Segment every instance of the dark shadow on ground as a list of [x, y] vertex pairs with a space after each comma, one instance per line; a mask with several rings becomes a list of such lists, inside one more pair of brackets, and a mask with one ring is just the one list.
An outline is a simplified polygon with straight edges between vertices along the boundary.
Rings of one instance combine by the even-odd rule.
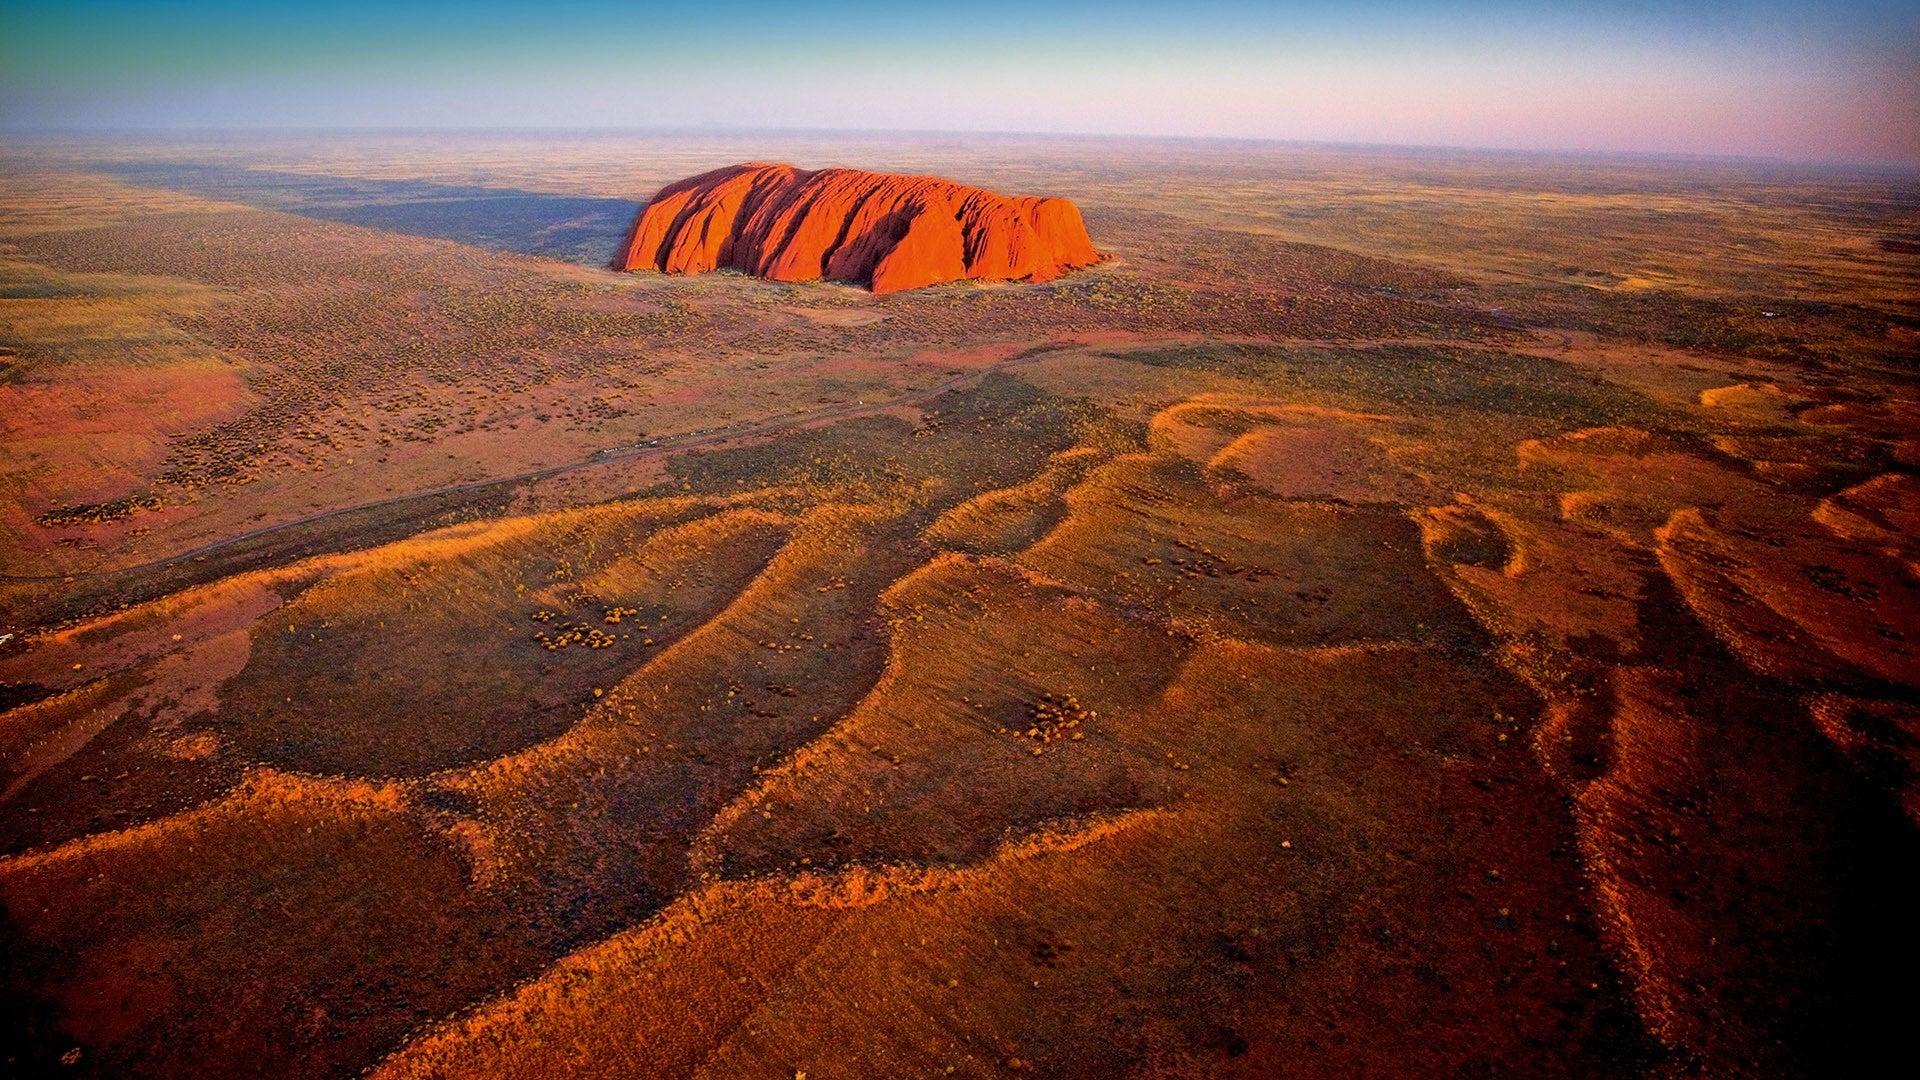
[[406, 234], [450, 240], [479, 247], [600, 266], [609, 265], [642, 203], [623, 200], [396, 180], [362, 179], [206, 165], [130, 163], [104, 166], [98, 170], [125, 181], [306, 216]]

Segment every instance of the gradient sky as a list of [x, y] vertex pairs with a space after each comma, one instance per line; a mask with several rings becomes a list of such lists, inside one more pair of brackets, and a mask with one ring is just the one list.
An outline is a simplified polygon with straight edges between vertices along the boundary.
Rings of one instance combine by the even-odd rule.
[[773, 127], [1164, 134], [1474, 146], [1757, 155], [1798, 159], [1920, 162], [1920, 0], [1845, 3], [1701, 0], [1534, 3], [1410, 0], [1365, 4], [1207, 0], [1159, 3], [972, 0], [946, 3], [591, 2], [333, 3], [0, 0], [0, 127], [14, 129], [225, 127]]

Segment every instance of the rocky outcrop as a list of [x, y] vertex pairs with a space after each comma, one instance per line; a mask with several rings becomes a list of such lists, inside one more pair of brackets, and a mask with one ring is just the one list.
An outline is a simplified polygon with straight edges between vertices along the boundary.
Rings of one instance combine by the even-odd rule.
[[748, 163], [719, 169], [668, 185], [642, 210], [615, 268], [693, 274], [726, 267], [781, 281], [836, 279], [868, 285], [878, 294], [962, 279], [1044, 281], [1099, 261], [1077, 207], [1067, 199], [1029, 196], [1009, 197], [941, 178], [833, 168], [807, 172], [785, 164]]

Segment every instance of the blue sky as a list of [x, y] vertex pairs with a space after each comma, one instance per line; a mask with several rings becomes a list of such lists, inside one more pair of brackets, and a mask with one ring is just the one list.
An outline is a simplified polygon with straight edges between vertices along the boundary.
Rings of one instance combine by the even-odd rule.
[[775, 127], [1121, 133], [1753, 155], [1806, 159], [1920, 162], [1920, 0], [1800, 5], [1761, 0], [1686, 3], [1330, 2], [1035, 3], [608, 3], [604, 2], [359, 4], [0, 0], [0, 127], [17, 129], [159, 127]]

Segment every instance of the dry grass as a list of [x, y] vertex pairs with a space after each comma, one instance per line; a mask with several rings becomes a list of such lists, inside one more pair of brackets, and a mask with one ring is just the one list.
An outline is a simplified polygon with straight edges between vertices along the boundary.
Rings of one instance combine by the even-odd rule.
[[[746, 153], [731, 139], [44, 146], [0, 180], [0, 565], [54, 580], [7, 583], [0, 616], [0, 907], [10, 1067], [107, 1076], [870, 1075], [1769, 1075], [1857, 1071], [1898, 1029], [1866, 988], [1904, 972], [1914, 831], [1915, 388], [1894, 362], [1913, 343], [1913, 277], [1883, 242], [1912, 232], [1912, 201], [1876, 178], [1145, 143], [957, 146], [801, 137]], [[111, 162], [189, 156], [226, 166], [623, 196], [737, 157], [885, 165], [1076, 197], [1115, 262], [1044, 286], [950, 287], [880, 298], [834, 286], [634, 276], [132, 186], [87, 171]], [[339, 507], [574, 461], [587, 465], [418, 512], [304, 519]], [[723, 429], [737, 434], [636, 462], [595, 451]], [[858, 401], [872, 406], [748, 432], [743, 426]], [[289, 520], [270, 543], [199, 546]], [[176, 563], [90, 576], [185, 550]]]

